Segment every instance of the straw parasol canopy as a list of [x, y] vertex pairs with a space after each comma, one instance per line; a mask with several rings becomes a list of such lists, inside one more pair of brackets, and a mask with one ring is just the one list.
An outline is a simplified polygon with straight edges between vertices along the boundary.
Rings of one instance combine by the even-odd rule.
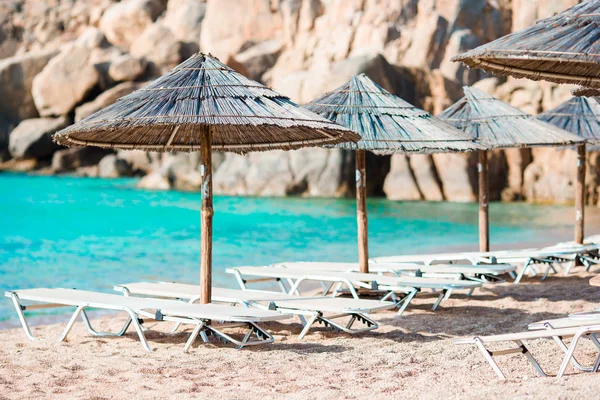
[[411, 153], [461, 152], [479, 150], [479, 146], [472, 142], [474, 138], [465, 133], [450, 126], [427, 112], [416, 107], [382, 88], [365, 75], [361, 75], [350, 78], [350, 81], [331, 92], [327, 93], [305, 105], [305, 108], [360, 134], [362, 138], [358, 143], [344, 143], [337, 146], [345, 149], [356, 150], [368, 150], [378, 154]]
[[309, 146], [339, 143], [361, 139], [357, 134], [299, 107], [288, 98], [236, 72], [212, 56], [199, 53], [193, 56], [147, 86], [119, 99], [118, 101], [58, 133], [54, 137], [57, 143], [67, 146], [95, 146], [120, 149], [138, 149], [152, 151], [199, 151], [201, 143], [198, 127], [211, 127], [212, 150], [240, 153], [278, 149], [289, 150]]
[[473, 137], [449, 125], [383, 89], [364, 74], [353, 77], [345, 84], [305, 105], [306, 108], [336, 123], [349, 128], [361, 135], [362, 139], [357, 143], [344, 143], [336, 146], [346, 149], [356, 150], [357, 211], [359, 262], [361, 272], [368, 272], [368, 222], [366, 206], [366, 150], [379, 154], [410, 153], [458, 152], [481, 150], [480, 146], [474, 143]]
[[460, 61], [473, 68], [480, 68], [495, 74], [535, 80], [545, 80], [557, 83], [565, 83], [578, 84], [589, 87], [600, 88], [600, 35], [598, 34], [600, 25], [600, 2], [596, 0], [588, 0], [552, 17], [542, 20], [531, 26], [500, 38], [454, 57], [452, 61]]
[[600, 96], [600, 89], [584, 87], [585, 86], [580, 86], [570, 91], [574, 96], [585, 97], [596, 97]]
[[537, 118], [574, 134], [582, 138], [586, 139], [587, 144], [597, 145], [600, 144], [600, 103], [594, 98], [574, 97], [551, 110], [545, 112], [538, 115]]
[[578, 155], [577, 168], [576, 203], [576, 222], [575, 239], [576, 243], [583, 243], [584, 236], [585, 188], [586, 160], [587, 156], [585, 151], [597, 151], [600, 143], [600, 104], [595, 98], [575, 97], [565, 102], [553, 109], [538, 115], [538, 118], [579, 136], [586, 139], [587, 144], [580, 145], [577, 149], [577, 157]]
[[[464, 87], [465, 96], [441, 113], [439, 117], [456, 127], [477, 138], [477, 142], [486, 149], [517, 148], [539, 146], [564, 146], [582, 143], [582, 139], [561, 129], [537, 119], [509, 105], [478, 89], [468, 87]], [[479, 178], [479, 198], [480, 208], [479, 217], [480, 251], [489, 251], [489, 184], [487, 151], [480, 151], [479, 156], [478, 172]]]
[[286, 97], [264, 86], [241, 75], [208, 54], [196, 54], [147, 86], [120, 99], [112, 105], [57, 133], [54, 137], [59, 144], [70, 146], [95, 146], [120, 149], [137, 149], [153, 151], [200, 151], [200, 171], [202, 178], [200, 299], [202, 303], [210, 303], [212, 279], [212, 150], [227, 151], [239, 153], [277, 149], [287, 150], [310, 146], [341, 143], [347, 141], [359, 141], [359, 135], [297, 106]]
[[505, 148], [520, 148], [540, 146], [566, 146], [580, 144], [582, 139], [572, 134], [547, 123], [543, 122], [528, 114], [478, 89], [470, 87], [464, 87], [465, 96], [437, 116], [441, 119], [475, 137], [477, 143], [489, 150]]

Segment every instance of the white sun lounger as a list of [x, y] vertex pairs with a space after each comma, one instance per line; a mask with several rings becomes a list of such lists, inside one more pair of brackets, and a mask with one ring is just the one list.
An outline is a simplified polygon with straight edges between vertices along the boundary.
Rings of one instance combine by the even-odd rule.
[[[398, 263], [371, 263], [369, 266], [369, 273], [390, 273], [397, 276], [408, 274], [420, 277], [427, 277], [450, 278], [470, 280], [484, 283], [491, 282], [505, 282], [498, 276], [506, 274], [512, 274], [516, 271], [517, 267], [509, 264], [432, 264], [428, 265], [420, 264]], [[302, 270], [319, 271], [359, 272], [359, 263], [331, 262], [283, 262], [270, 265], [273, 267], [293, 268]]]
[[[287, 314], [300, 316], [304, 324], [304, 327], [298, 338], [302, 340], [316, 322], [332, 329], [349, 333], [358, 333], [376, 329], [380, 326], [366, 315], [383, 310], [396, 308], [396, 304], [392, 302], [382, 302], [375, 300], [323, 297], [302, 297], [280, 293], [254, 290], [246, 290], [219, 288], [212, 288], [212, 302], [222, 302], [276, 311]], [[187, 284], [167, 282], [138, 282], [114, 286], [116, 290], [120, 291], [127, 295], [136, 295], [180, 299], [193, 303], [199, 299], [200, 286]], [[349, 321], [342, 325], [338, 324], [335, 320], [349, 317]], [[363, 325], [359, 328], [352, 328], [357, 322]], [[307, 321], [302, 317], [308, 317]]]
[[406, 255], [388, 256], [371, 258], [369, 261], [373, 263], [400, 263], [417, 264], [430, 265], [434, 263], [453, 263], [461, 261], [465, 261], [472, 264], [478, 263], [479, 261], [478, 253], [464, 252], [459, 252], [455, 253], [440, 253], [428, 254]]
[[[528, 329], [532, 330], [574, 328], [594, 324], [600, 324], [600, 313], [596, 312], [587, 312], [572, 314], [568, 317], [564, 318], [545, 320], [536, 322], [528, 325]], [[600, 362], [600, 352], [598, 359], [595, 365], [591, 367], [587, 367], [578, 362], [574, 355], [571, 359], [571, 362], [575, 368], [579, 369], [586, 372], [592, 372], [598, 370], [598, 366], [597, 363]], [[561, 337], [555, 336], [553, 338], [566, 355], [568, 351], [568, 346], [563, 341]], [[600, 351], [600, 342], [595, 334], [590, 334], [589, 337], [591, 340]]]
[[[532, 355], [522, 341], [541, 339], [545, 338], [549, 339], [553, 338], [561, 343], [563, 338], [572, 338], [557, 374], [557, 378], [562, 377], [568, 365], [573, 359], [573, 354], [582, 337], [599, 334], [600, 330], [600, 324], [592, 324], [558, 329], [552, 328], [497, 335], [485, 336], [477, 336], [461, 338], [453, 340], [455, 344], [475, 344], [480, 350], [485, 358], [499, 377], [506, 380], [506, 378], [493, 357], [503, 355], [520, 353], [524, 354], [535, 369], [542, 377], [547, 375]], [[494, 343], [501, 343], [504, 342], [513, 342], [517, 347], [508, 348], [500, 350], [488, 350], [485, 346]], [[600, 365], [600, 355], [591, 369], [593, 372], [597, 371]], [[593, 340], [596, 340], [595, 335]]]
[[569, 264], [565, 271], [567, 275], [575, 261], [583, 255], [593, 251], [596, 246], [555, 247], [542, 249], [505, 250], [485, 252], [446, 253], [423, 255], [406, 255], [374, 258], [370, 260], [373, 263], [422, 263], [429, 266], [433, 263], [452, 263], [463, 260], [475, 264], [489, 263], [490, 264], [513, 264], [517, 263], [523, 266], [515, 279], [514, 283], [518, 284], [522, 278], [527, 273], [537, 275], [534, 265], [545, 265], [546, 267], [542, 279], [543, 281], [551, 271], [557, 272], [555, 267], [563, 263]]
[[[331, 284], [323, 291], [327, 294], [332, 285], [337, 284], [333, 292], [334, 297], [342, 287], [346, 288], [354, 298], [358, 299], [359, 297], [355, 287], [373, 291], [383, 291], [388, 293], [381, 300], [394, 299], [395, 293], [405, 293], [404, 297], [397, 302], [400, 308], [398, 314], [401, 315], [415, 295], [423, 288], [441, 290], [440, 294], [432, 309], [436, 310], [440, 303], [451, 295], [452, 291], [464, 289], [469, 290], [482, 286], [481, 282], [464, 281], [453, 279], [437, 279], [405, 276], [397, 277], [351, 272], [323, 271], [305, 271], [300, 269], [276, 267], [236, 267], [227, 269], [226, 272], [234, 274], [241, 288], [247, 290], [246, 284], [253, 281], [248, 279], [248, 275], [261, 278], [253, 282], [268, 279], [278, 281], [283, 291], [291, 294], [298, 293], [299, 285], [306, 281], [313, 281]], [[290, 287], [286, 287], [282, 280], [287, 281]]]
[[[279, 313], [257, 309], [248, 309], [223, 305], [209, 304], [204, 305], [183, 303], [179, 301], [126, 297], [118, 295], [71, 289], [53, 289], [41, 288], [5, 292], [5, 296], [11, 298], [23, 328], [28, 338], [32, 340], [37, 340], [30, 329], [23, 311], [44, 308], [71, 306], [77, 307], [58, 341], [63, 342], [80, 314], [88, 330], [94, 336], [122, 336], [132, 323], [144, 348], [148, 351], [152, 351], [145, 337], [140, 318], [153, 319], [159, 321], [172, 321], [195, 326], [184, 347], [184, 351], [188, 350], [199, 334], [206, 343], [209, 335], [214, 335], [220, 339], [234, 343], [240, 348], [245, 346], [271, 343], [274, 339], [270, 334], [259, 327], [256, 323], [286, 319], [290, 316]], [[129, 315], [126, 323], [118, 333], [97, 332], [93, 329], [85, 310], [90, 308], [125, 312]], [[219, 330], [221, 328], [243, 326], [249, 328], [241, 341]], [[22, 305], [23, 301], [38, 303], [34, 305]], [[213, 323], [218, 320], [221, 324]], [[253, 334], [256, 338], [251, 340]]]

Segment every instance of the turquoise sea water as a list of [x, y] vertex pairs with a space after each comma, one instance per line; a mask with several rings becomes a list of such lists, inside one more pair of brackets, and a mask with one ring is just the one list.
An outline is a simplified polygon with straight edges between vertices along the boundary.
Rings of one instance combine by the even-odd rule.
[[[199, 278], [199, 193], [139, 191], [135, 189], [135, 179], [109, 180], [0, 174], [0, 290], [36, 287], [69, 287], [110, 292], [113, 284], [141, 280], [170, 280], [196, 283]], [[223, 197], [214, 198], [214, 280], [218, 285], [236, 287], [234, 280], [223, 271], [226, 267], [240, 265], [259, 265], [288, 260], [319, 260], [352, 261], [357, 258], [355, 204], [352, 199], [262, 198]], [[369, 199], [370, 251], [372, 256], [438, 251], [445, 247], [454, 246], [477, 248], [477, 204], [393, 202], [382, 199]], [[570, 229], [573, 213], [571, 207], [535, 206], [520, 204], [492, 204], [491, 209], [492, 239], [500, 248], [522, 242], [532, 243], [547, 241], [549, 232], [565, 232]], [[0, 299], [0, 326], [14, 325], [16, 316], [9, 299]]]

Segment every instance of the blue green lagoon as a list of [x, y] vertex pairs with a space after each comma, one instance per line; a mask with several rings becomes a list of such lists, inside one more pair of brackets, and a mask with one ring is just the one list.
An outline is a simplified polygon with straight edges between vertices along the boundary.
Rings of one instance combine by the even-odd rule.
[[[64, 287], [111, 292], [113, 284], [142, 280], [168, 280], [195, 283], [199, 281], [200, 195], [195, 193], [141, 191], [135, 188], [136, 179], [105, 180], [101, 179], [0, 174], [0, 291], [38, 287]], [[214, 284], [236, 288], [235, 280], [224, 272], [226, 267], [244, 265], [263, 265], [275, 262], [312, 260], [353, 261], [357, 259], [355, 203], [352, 199], [264, 198], [216, 196], [214, 202]], [[370, 255], [375, 256], [444, 251], [450, 249], [477, 250], [478, 204], [410, 202], [396, 202], [375, 198], [369, 200]], [[574, 213], [571, 207], [496, 203], [491, 205], [491, 235], [493, 248], [542, 244], [571, 239], [571, 230]], [[0, 327], [14, 326], [18, 321], [9, 299], [5, 298], [0, 301]], [[599, 213], [590, 209], [588, 216], [593, 220]]]

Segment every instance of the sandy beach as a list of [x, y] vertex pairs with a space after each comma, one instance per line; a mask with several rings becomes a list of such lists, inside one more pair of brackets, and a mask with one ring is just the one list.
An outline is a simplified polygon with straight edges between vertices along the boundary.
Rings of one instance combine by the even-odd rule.
[[[518, 286], [508, 283], [482, 288], [470, 299], [462, 295], [455, 295], [436, 312], [429, 311], [435, 297], [427, 293], [419, 296], [401, 319], [388, 312], [373, 315], [381, 325], [378, 331], [352, 336], [317, 328], [302, 343], [295, 337], [301, 329], [297, 320], [264, 325], [277, 337], [275, 344], [240, 350], [219, 343], [203, 344], [199, 341], [187, 355], [181, 351], [188, 333], [169, 334], [170, 324], [149, 322], [147, 336], [155, 352], [145, 353], [132, 329], [122, 338], [90, 338], [82, 323], [78, 323], [65, 343], [51, 341], [58, 336], [63, 324], [40, 326], [33, 329], [37, 335], [49, 338], [47, 342], [30, 342], [20, 329], [0, 331], [0, 339], [4, 344], [0, 350], [0, 398], [180, 398], [185, 397], [222, 399], [241, 398], [314, 398], [321, 399], [378, 397], [400, 395], [416, 398], [594, 398], [600, 389], [598, 375], [579, 372], [569, 367], [566, 378], [539, 378], [521, 354], [501, 357], [499, 362], [509, 379], [505, 382], [498, 380], [477, 349], [471, 346], [452, 345], [452, 338], [470, 334], [491, 334], [522, 330], [526, 324], [542, 319], [561, 317], [568, 313], [589, 310], [600, 303], [600, 290], [587, 284], [593, 274], [581, 272], [566, 277], [554, 276], [543, 282], [531, 277]], [[530, 348], [547, 373], [555, 374], [562, 358], [558, 347], [551, 341], [530, 342]], [[102, 330], [117, 330], [124, 317], [112, 318], [102, 316], [94, 321]], [[590, 341], [586, 341], [577, 355], [581, 362], [591, 364], [597, 354]]]

